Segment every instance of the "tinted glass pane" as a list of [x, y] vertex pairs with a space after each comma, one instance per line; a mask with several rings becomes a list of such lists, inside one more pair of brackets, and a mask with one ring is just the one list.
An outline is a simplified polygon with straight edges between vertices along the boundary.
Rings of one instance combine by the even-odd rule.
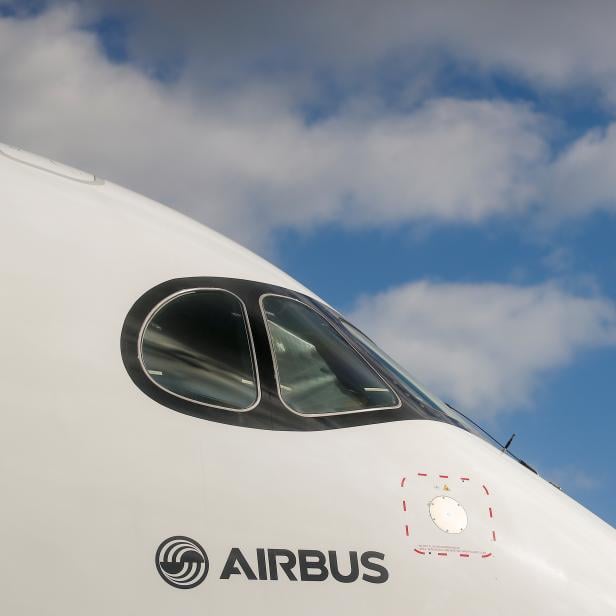
[[265, 296], [263, 303], [277, 366], [281, 397], [288, 406], [299, 413], [308, 414], [335, 413], [397, 406], [398, 401], [395, 395], [370, 367], [364, 362], [328, 322], [316, 312], [303, 304], [288, 298], [273, 296]]
[[199, 402], [239, 410], [252, 406], [257, 398], [257, 388], [248, 334], [241, 302], [233, 295], [227, 292], [214, 290], [186, 293], [173, 299], [159, 309], [147, 324], [142, 339], [142, 359], [145, 369], [152, 380], [171, 393]]
[[382, 350], [367, 336], [346, 320], [340, 321], [355, 340], [374, 360], [397, 378], [401, 386], [408, 391], [412, 398], [422, 405], [426, 406], [451, 418], [459, 425], [468, 431], [477, 435], [494, 445], [501, 446], [493, 437], [467, 417], [442, 401], [417, 382], [405, 369]]

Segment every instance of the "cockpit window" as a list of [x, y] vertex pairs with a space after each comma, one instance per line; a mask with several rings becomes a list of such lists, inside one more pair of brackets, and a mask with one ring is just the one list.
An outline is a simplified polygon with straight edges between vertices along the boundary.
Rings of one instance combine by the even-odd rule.
[[499, 443], [487, 432], [463, 414], [441, 400], [430, 392], [413, 377], [404, 368], [381, 349], [366, 335], [346, 320], [338, 316], [337, 321], [342, 324], [354, 340], [366, 352], [382, 367], [398, 380], [399, 384], [408, 391], [417, 403], [449, 417], [466, 430], [477, 435], [492, 444], [501, 447]]
[[187, 400], [219, 408], [238, 411], [248, 410], [258, 402], [259, 390], [250, 333], [244, 306], [238, 297], [228, 291], [217, 289], [201, 289], [181, 292], [166, 300], [154, 310], [146, 322], [141, 334], [140, 347], [140, 358], [144, 371], [151, 380], [166, 391]]
[[304, 415], [318, 415], [392, 408], [397, 408], [400, 404], [398, 397], [344, 339], [328, 321], [313, 309], [297, 300], [277, 295], [267, 295], [262, 298], [262, 305], [268, 327], [276, 368], [281, 399], [292, 411]]

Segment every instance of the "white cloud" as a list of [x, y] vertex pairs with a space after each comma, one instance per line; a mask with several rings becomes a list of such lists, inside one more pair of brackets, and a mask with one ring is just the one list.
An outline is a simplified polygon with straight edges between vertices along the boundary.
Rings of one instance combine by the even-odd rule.
[[492, 0], [383, 0], [377, 3], [369, 0], [314, 0], [308, 4], [302, 0], [267, 0], [256, 5], [246, 0], [231, 3], [178, 0], [172, 3], [156, 0], [111, 1], [85, 0], [86, 6], [106, 12], [113, 5], [117, 11], [130, 11], [134, 18], [136, 36], [131, 41], [133, 53], [148, 58], [169, 53], [170, 49], [183, 49], [201, 72], [217, 78], [239, 70], [242, 76], [264, 65], [286, 66], [288, 70], [303, 69], [318, 71], [324, 67], [346, 73], [376, 67], [393, 58], [405, 65], [418, 66], [435, 50], [483, 71], [506, 70], [543, 88], [595, 86], [614, 101], [616, 97], [616, 38], [612, 33], [616, 18], [616, 4], [610, 0], [562, 0], [558, 3], [527, 0]]
[[591, 131], [569, 146], [545, 171], [545, 187], [543, 191], [546, 199], [550, 205], [549, 209], [551, 214], [560, 217], [582, 215], [594, 210], [616, 211], [616, 175], [614, 171], [616, 164], [616, 124], [611, 124], [604, 129]]
[[604, 298], [575, 296], [551, 284], [525, 287], [501, 284], [442, 284], [422, 281], [361, 298], [350, 317], [383, 347], [437, 394], [482, 418], [529, 404], [542, 376], [552, 369], [565, 365], [581, 350], [607, 344], [616, 344], [616, 306]]
[[[103, 53], [94, 34], [79, 29], [85, 16], [75, 6], [52, 9], [34, 19], [0, 19], [0, 139], [93, 171], [168, 204], [244, 242], [262, 248], [270, 230], [287, 226], [302, 229], [329, 222], [375, 227], [415, 221], [478, 223], [497, 215], [526, 214], [539, 204], [555, 219], [602, 209], [616, 210], [616, 125], [583, 136], [553, 160], [549, 159], [550, 121], [520, 103], [433, 98], [404, 110], [385, 109], [375, 97], [359, 95], [325, 119], [307, 125], [298, 109], [298, 93], [286, 78], [266, 82], [229, 78], [221, 88], [206, 80], [195, 84], [196, 72], [189, 72], [176, 84], [164, 84], [148, 77], [136, 64], [112, 64]], [[384, 35], [379, 26], [370, 36], [364, 61], [370, 61]], [[414, 6], [420, 23], [436, 25], [430, 8]], [[338, 24], [341, 5], [320, 6], [319, 12], [330, 11]], [[375, 20], [376, 27], [397, 12], [411, 10], [400, 4], [392, 13]], [[223, 10], [219, 25], [233, 29], [232, 20]], [[187, 22], [185, 17], [174, 16], [170, 28]], [[358, 5], [357, 10], [371, 15], [371, 5]], [[211, 45], [231, 45], [217, 37]], [[461, 16], [460, 31], [470, 26]], [[462, 34], [451, 33], [451, 44]], [[519, 15], [532, 9], [524, 4]], [[403, 41], [402, 30], [393, 39]], [[518, 40], [521, 54], [528, 51]], [[326, 32], [331, 22], [323, 20]]]
[[351, 224], [376, 226], [414, 220], [480, 221], [494, 214], [524, 209], [534, 197], [534, 171], [546, 161], [546, 147], [542, 133], [544, 120], [521, 105], [496, 102], [435, 99], [407, 113], [393, 113], [362, 100], [323, 121], [308, 126], [279, 88], [249, 85], [196, 95], [187, 83], [168, 85], [149, 79], [133, 65], [110, 63], [102, 53], [93, 34], [75, 28], [79, 14], [73, 9], [55, 9], [31, 20], [0, 19], [0, 139], [72, 163], [150, 195], [224, 231], [253, 243], [273, 228], [287, 226], [302, 228], [333, 220]]

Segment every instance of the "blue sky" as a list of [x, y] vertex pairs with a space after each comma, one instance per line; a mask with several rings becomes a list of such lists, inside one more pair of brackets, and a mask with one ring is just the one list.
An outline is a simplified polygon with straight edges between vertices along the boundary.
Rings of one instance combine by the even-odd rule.
[[616, 342], [616, 43], [612, 32], [616, 8], [604, 3], [564, 3], [557, 13], [549, 2], [380, 2], [276, 2], [252, 3], [132, 1], [0, 2], [0, 139], [90, 170], [162, 201], [235, 238], [269, 258], [354, 319], [425, 383], [486, 426], [502, 441], [515, 431], [514, 451], [611, 524], [616, 524], [615, 384]]

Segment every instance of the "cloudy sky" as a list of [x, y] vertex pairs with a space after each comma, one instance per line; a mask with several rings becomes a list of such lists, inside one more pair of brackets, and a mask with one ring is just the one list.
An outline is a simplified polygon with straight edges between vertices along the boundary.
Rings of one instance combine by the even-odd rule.
[[501, 441], [516, 431], [515, 452], [611, 523], [616, 525], [616, 453], [616, 187], [616, 3], [609, 1], [380, 1], [304, 0], [222, 1], [160, 0], [0, 1], [0, 140], [73, 164], [153, 197], [239, 240], [284, 268], [356, 321], [421, 380], [482, 423]]

